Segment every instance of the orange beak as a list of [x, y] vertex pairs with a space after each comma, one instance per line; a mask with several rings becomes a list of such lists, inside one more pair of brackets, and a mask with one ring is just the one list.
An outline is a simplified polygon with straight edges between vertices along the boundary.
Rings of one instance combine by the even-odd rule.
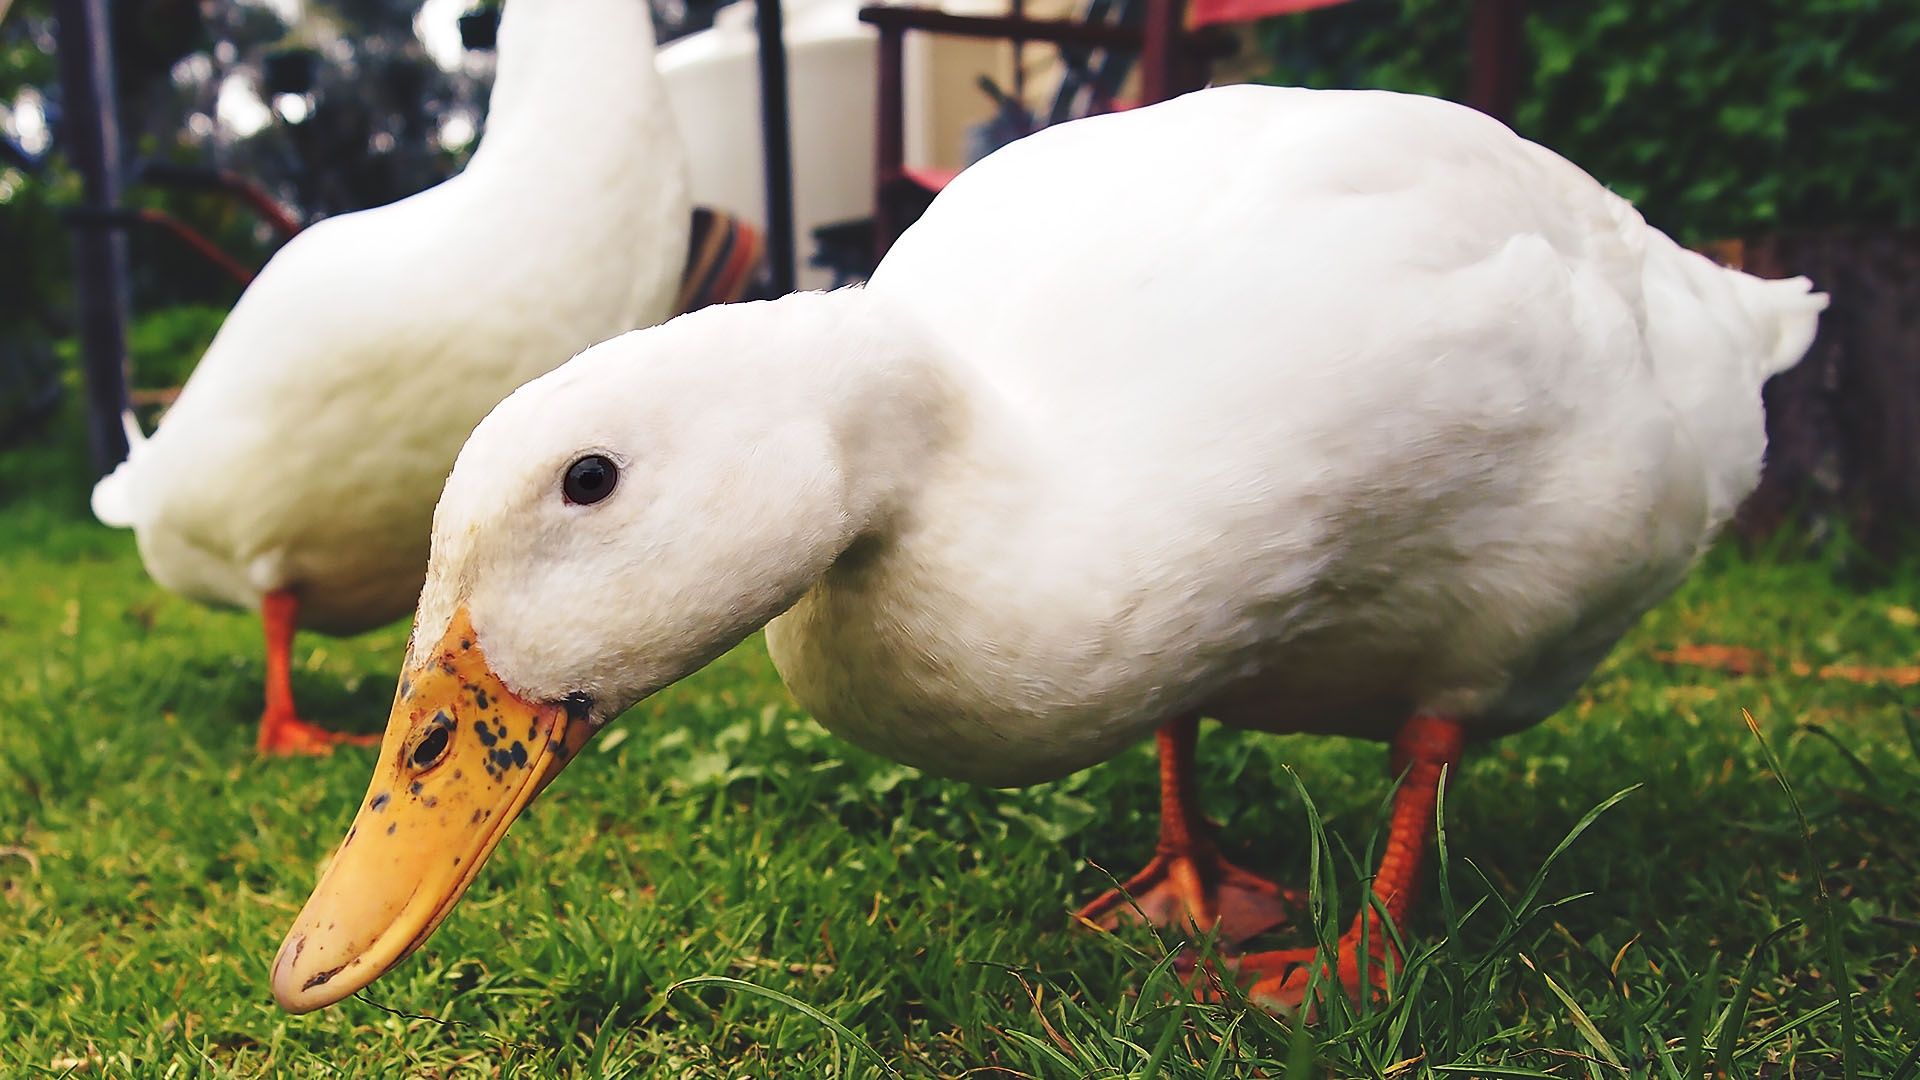
[[592, 726], [563, 703], [532, 703], [511, 692], [488, 667], [465, 608], [460, 608], [436, 648], [402, 676], [368, 795], [346, 836], [280, 948], [272, 973], [273, 993], [282, 1007], [296, 1014], [323, 1007], [354, 993], [400, 962], [427, 939], [452, 908], [519, 813], [560, 772], [592, 734]]

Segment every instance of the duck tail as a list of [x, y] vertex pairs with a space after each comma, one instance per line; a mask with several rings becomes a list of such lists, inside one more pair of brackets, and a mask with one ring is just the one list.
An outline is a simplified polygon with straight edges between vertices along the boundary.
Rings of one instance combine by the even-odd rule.
[[129, 456], [111, 472], [97, 481], [91, 495], [90, 506], [97, 519], [106, 525], [119, 528], [132, 528], [136, 523], [133, 471], [136, 460], [143, 450], [147, 439], [131, 409], [122, 412], [122, 423], [129, 445]]
[[1805, 276], [1773, 280], [1763, 279], [1740, 273], [1738, 294], [1762, 335], [1762, 380], [1793, 367], [1805, 356], [1815, 339], [1821, 313], [1829, 306], [1828, 294], [1813, 291], [1811, 281]]

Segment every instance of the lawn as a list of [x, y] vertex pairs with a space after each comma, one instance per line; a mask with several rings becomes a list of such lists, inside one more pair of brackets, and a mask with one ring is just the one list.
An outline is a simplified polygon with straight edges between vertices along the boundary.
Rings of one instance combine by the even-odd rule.
[[[1823, 665], [1895, 666], [1920, 658], [1920, 569], [1878, 566], [1837, 544], [1809, 559], [1718, 549], [1688, 585], [1633, 632], [1569, 708], [1534, 730], [1473, 752], [1446, 798], [1444, 862], [1407, 937], [1414, 958], [1391, 1001], [1355, 1011], [1333, 1002], [1301, 1030], [1229, 1002], [1205, 1005], [1178, 991], [1168, 943], [1141, 929], [1104, 937], [1070, 928], [1067, 911], [1146, 859], [1155, 837], [1151, 748], [1054, 784], [1011, 793], [944, 782], [858, 752], [828, 736], [788, 700], [757, 639], [631, 713], [601, 737], [522, 820], [434, 939], [360, 998], [303, 1018], [279, 1013], [266, 986], [270, 957], [365, 790], [371, 750], [319, 760], [260, 760], [251, 749], [263, 668], [256, 621], [167, 596], [144, 576], [130, 535], [97, 527], [86, 513], [87, 472], [68, 417], [51, 437], [0, 452], [0, 1057], [0, 1075], [343, 1076], [1449, 1076], [1915, 1076], [1920, 1020], [1920, 781], [1913, 688], [1840, 677]], [[1345, 927], [1391, 789], [1382, 748], [1331, 739], [1247, 737], [1206, 728], [1201, 769], [1233, 857], [1291, 882], [1317, 874], [1325, 934]], [[300, 638], [295, 689], [310, 719], [369, 731], [385, 719], [405, 627], [350, 639]], [[1662, 650], [1701, 643], [1753, 647], [1778, 663], [1750, 676], [1662, 662]], [[1631, 789], [1557, 853], [1591, 810]], [[235, 484], [277, 483], [267, 462]]]

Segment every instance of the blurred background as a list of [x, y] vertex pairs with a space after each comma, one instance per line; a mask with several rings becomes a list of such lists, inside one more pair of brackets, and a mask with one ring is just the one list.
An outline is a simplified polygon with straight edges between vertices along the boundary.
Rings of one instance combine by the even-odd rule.
[[[1592, 3], [1512, 3], [1511, 85], [1499, 110], [1521, 132], [1581, 164], [1678, 239], [1764, 274], [1808, 273], [1837, 296], [1819, 353], [1776, 385], [1774, 473], [1746, 517], [1761, 532], [1804, 511], [1816, 530], [1841, 522], [1882, 546], [1920, 516], [1920, 454], [1901, 433], [1920, 423], [1911, 331], [1903, 327], [1920, 261], [1910, 231], [1920, 219], [1920, 141], [1911, 136], [1913, 102], [1920, 101], [1920, 4], [1909, 0], [1602, 0]], [[182, 383], [246, 280], [297, 225], [413, 194], [459, 171], [483, 127], [497, 10], [472, 0], [121, 0], [104, 6], [117, 113], [130, 305], [126, 350], [135, 402], [153, 405]], [[72, 229], [88, 227], [88, 206], [69, 146], [76, 130], [56, 51], [61, 0], [0, 0], [0, 437], [19, 441], [50, 417], [79, 357]], [[875, 32], [849, 0], [799, 0], [787, 3], [797, 285], [818, 288], [858, 277], [870, 263], [870, 233], [847, 229], [873, 213]], [[1469, 99], [1477, 5], [1453, 0], [1304, 1], [1298, 13], [1225, 25], [1212, 80], [1396, 89]], [[908, 38], [904, 163], [929, 186], [1030, 126], [1073, 111], [1062, 78], [1099, 81], [1116, 101], [1138, 96], [1138, 65], [1070, 69], [1071, 49], [915, 33]], [[653, 0], [661, 62], [694, 163], [696, 200], [765, 225], [752, 3]], [[1143, 5], [1116, 0], [1036, 0], [1020, 7], [1028, 16], [1138, 22]], [[1005, 13], [1006, 0], [950, 0], [945, 11]]]
[[[1061, 933], [1060, 901], [1112, 883], [1095, 866], [1151, 836], [1155, 763], [1145, 748], [1050, 786], [1001, 792], [927, 778], [833, 740], [792, 703], [756, 637], [599, 739], [489, 866], [486, 899], [366, 1001], [292, 1023], [271, 1004], [265, 965], [367, 779], [358, 754], [262, 765], [250, 740], [270, 673], [252, 615], [207, 609], [155, 586], [134, 543], [87, 512], [93, 477], [116, 461], [121, 383], [150, 431], [253, 274], [301, 227], [425, 190], [462, 169], [486, 128], [498, 7], [478, 0], [0, 0], [0, 657], [0, 1063], [0, 1075], [842, 1075], [839, 1036], [791, 1019], [778, 1001], [672, 989], [720, 971], [765, 982], [941, 1075], [1203, 1075], [1251, 1055], [1298, 1062], [1304, 1044], [1261, 1018], [1151, 1007], [1167, 969], [1130, 939]], [[1584, 167], [1682, 243], [1767, 277], [1807, 274], [1834, 300], [1808, 359], [1768, 384], [1769, 467], [1728, 542], [1626, 641], [1569, 710], [1481, 757], [1448, 801], [1451, 889], [1502, 901], [1444, 950], [1418, 1020], [1329, 1028], [1306, 1075], [1642, 1075], [1713, 1076], [1916, 1076], [1920, 1025], [1920, 603], [1920, 0], [956, 0], [881, 9], [856, 0], [782, 2], [786, 107], [769, 111], [756, 0], [652, 0], [662, 74], [690, 161], [693, 202], [766, 239], [722, 250], [764, 255], [758, 294], [854, 281], [958, 170], [1038, 125], [1157, 98], [1206, 81], [1390, 88], [1468, 101]], [[1208, 809], [1235, 820], [1246, 857], [1299, 876], [1369, 850], [1383, 817], [1385, 750], [1347, 741], [1209, 735], [1213, 767], [1238, 787]], [[386, 717], [405, 621], [347, 639], [307, 637], [289, 676], [310, 715], [360, 726]], [[303, 477], [252, 458], [221, 477], [237, 498]], [[1182, 9], [1216, 17], [1153, 55], [1152, 26], [1177, 26]], [[1642, 790], [1595, 823], [1630, 782]]]

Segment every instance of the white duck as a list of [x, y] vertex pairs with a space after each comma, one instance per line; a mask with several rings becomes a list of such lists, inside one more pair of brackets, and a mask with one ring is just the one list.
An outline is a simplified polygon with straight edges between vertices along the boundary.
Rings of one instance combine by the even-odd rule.
[[[1165, 784], [1160, 857], [1129, 886], [1152, 918], [1210, 923], [1241, 939], [1284, 911], [1282, 890], [1223, 862], [1192, 810], [1194, 717], [1255, 729], [1391, 739], [1407, 771], [1375, 889], [1396, 920], [1412, 898], [1440, 772], [1465, 744], [1534, 724], [1565, 702], [1629, 623], [1668, 593], [1757, 478], [1764, 442], [1760, 384], [1803, 354], [1825, 301], [1800, 280], [1764, 283], [1684, 251], [1578, 169], [1478, 113], [1436, 100], [1380, 93], [1234, 87], [1054, 128], [1007, 147], [962, 175], [888, 256], [868, 288], [712, 309], [600, 345], [503, 401], [463, 448], [436, 512], [431, 568], [368, 800], [279, 953], [272, 983], [283, 1006], [306, 1011], [349, 995], [425, 940], [521, 808], [607, 720], [766, 625], [773, 658], [798, 701], [849, 741], [937, 773], [995, 785], [1031, 784], [1091, 765], [1161, 728]], [[1247, 953], [1256, 998], [1297, 1003], [1309, 952]]]
[[498, 63], [484, 138], [465, 171], [432, 189], [387, 206], [329, 219], [298, 235], [272, 259], [238, 302], [158, 431], [95, 489], [94, 510], [104, 523], [134, 528], [145, 565], [160, 585], [201, 601], [261, 609], [267, 632], [269, 680], [258, 745], [269, 752], [325, 749], [340, 738], [296, 718], [287, 675], [295, 624], [335, 633], [353, 633], [398, 618], [417, 597], [427, 560], [432, 503], [459, 448], [478, 420], [507, 393], [594, 342], [671, 316], [686, 256], [690, 209], [684, 152], [653, 64], [653, 28], [646, 0], [512, 0], [498, 30]]

